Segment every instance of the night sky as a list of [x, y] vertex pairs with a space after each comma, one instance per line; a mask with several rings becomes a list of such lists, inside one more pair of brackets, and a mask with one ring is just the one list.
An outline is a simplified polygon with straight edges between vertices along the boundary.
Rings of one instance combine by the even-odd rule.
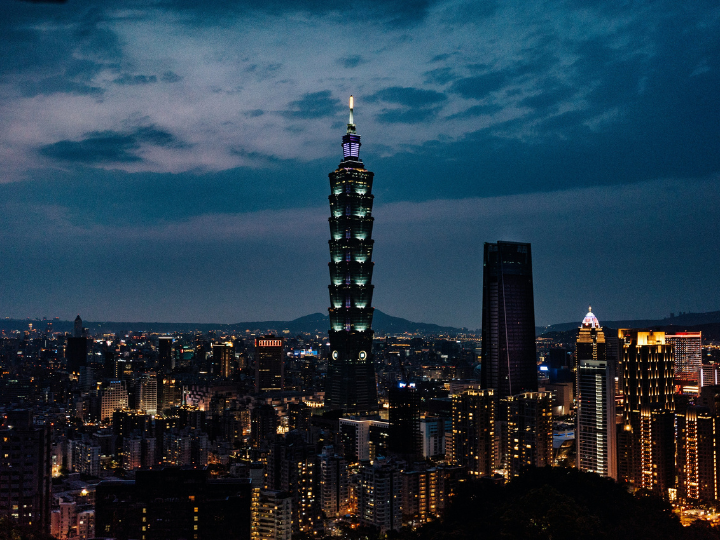
[[0, 3], [0, 317], [82, 317], [89, 320], [219, 322], [293, 318], [328, 309], [328, 173], [339, 164], [349, 95], [355, 95], [355, 121], [363, 142], [361, 157], [375, 176], [375, 306], [389, 314], [419, 321], [475, 328], [480, 326], [483, 242], [508, 240], [532, 242], [537, 324], [582, 320], [589, 304], [602, 320], [662, 317], [672, 312], [720, 310], [720, 7], [716, 1], [474, 1], [180, 0], [29, 2], [6, 0]]

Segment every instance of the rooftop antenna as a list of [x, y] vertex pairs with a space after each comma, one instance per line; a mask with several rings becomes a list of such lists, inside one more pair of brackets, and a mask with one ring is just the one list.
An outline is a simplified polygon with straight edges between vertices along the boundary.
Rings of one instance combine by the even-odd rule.
[[347, 131], [348, 134], [356, 132], [355, 127], [353, 115], [354, 101], [354, 99], [352, 95], [351, 95], [349, 99], [349, 119]]

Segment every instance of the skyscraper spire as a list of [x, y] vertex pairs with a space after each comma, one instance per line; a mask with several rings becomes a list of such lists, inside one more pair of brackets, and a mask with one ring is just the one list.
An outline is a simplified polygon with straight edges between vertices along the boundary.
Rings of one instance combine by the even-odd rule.
[[373, 289], [372, 280], [373, 264], [372, 259], [373, 241], [371, 237], [373, 222], [371, 214], [373, 199], [372, 191], [373, 173], [366, 170], [359, 156], [360, 136], [356, 134], [353, 116], [353, 99], [351, 95], [350, 102], [350, 116], [347, 132], [342, 138], [343, 158], [336, 170], [329, 174], [331, 191], [329, 198], [331, 213], [329, 220], [331, 236], [329, 243], [331, 259], [329, 266], [331, 283], [329, 287], [331, 305], [329, 309], [331, 354], [326, 381], [325, 406], [326, 410], [338, 410], [351, 415], [373, 415], [379, 411], [372, 353], [373, 332], [371, 326], [374, 309], [371, 305]]
[[352, 134], [356, 133], [353, 115], [354, 101], [352, 94], [349, 99], [349, 119], [347, 127], [347, 133]]

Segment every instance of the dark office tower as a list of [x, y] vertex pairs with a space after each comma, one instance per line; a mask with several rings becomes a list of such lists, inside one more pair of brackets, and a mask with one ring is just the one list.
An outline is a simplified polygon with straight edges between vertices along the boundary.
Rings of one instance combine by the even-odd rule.
[[223, 344], [217, 344], [212, 346], [213, 355], [212, 374], [226, 379], [233, 375], [235, 359], [234, 347], [232, 343], [228, 342]]
[[481, 387], [494, 389], [497, 398], [538, 390], [535, 338], [535, 328], [531, 249], [531, 244], [499, 241], [495, 244], [485, 243], [484, 249], [482, 324], [482, 358]]
[[78, 314], [74, 322], [74, 324], [73, 337], [83, 337], [83, 331], [82, 320]]
[[346, 135], [342, 138], [343, 158], [336, 170], [329, 174], [331, 191], [329, 198], [331, 213], [329, 220], [331, 236], [329, 243], [331, 260], [329, 266], [331, 283], [329, 287], [331, 306], [329, 310], [330, 326], [329, 333], [331, 356], [329, 361], [325, 392], [325, 410], [339, 410], [348, 415], [373, 415], [379, 411], [372, 352], [372, 276], [373, 268], [372, 255], [373, 243], [372, 236], [373, 218], [371, 214], [373, 199], [372, 191], [373, 173], [366, 170], [359, 156], [360, 142], [353, 120], [353, 99], [351, 95], [350, 102], [350, 116]]
[[615, 401], [614, 395], [615, 383], [614, 364], [607, 358], [604, 332], [594, 314], [590, 310], [583, 320], [579, 330], [576, 348], [577, 362], [577, 413], [576, 418], [577, 468], [582, 471], [593, 472], [606, 477], [617, 479], [617, 460]]
[[87, 366], [87, 359], [88, 339], [82, 335], [82, 322], [79, 317], [75, 320], [74, 337], [68, 337], [65, 350], [66, 366], [67, 371], [78, 376], [80, 375], [81, 368]]
[[51, 481], [50, 433], [48, 426], [37, 426], [33, 424], [31, 410], [13, 410], [0, 417], [0, 517], [6, 517], [22, 525], [30, 525], [38, 527], [46, 532], [50, 530]]
[[469, 474], [476, 476], [492, 475], [496, 465], [495, 437], [496, 401], [492, 389], [481, 390], [469, 389], [452, 396], [452, 433], [451, 450], [447, 458], [450, 463], [466, 467]]
[[158, 339], [158, 369], [162, 372], [170, 372], [174, 367], [172, 348], [173, 338], [168, 336], [163, 336]]
[[388, 451], [411, 460], [416, 459], [422, 454], [422, 441], [420, 431], [420, 396], [413, 383], [400, 382], [389, 390], [389, 432]]
[[284, 367], [283, 348], [284, 342], [283, 338], [272, 335], [268, 335], [255, 340], [255, 389], [257, 393], [272, 391], [280, 391], [284, 390]]
[[659, 332], [620, 329], [618, 333], [621, 358], [624, 404], [622, 429], [620, 433], [618, 467], [621, 478], [633, 483], [636, 489], [643, 488], [653, 491], [664, 497], [669, 496], [668, 489], [673, 488], [675, 447], [674, 426], [674, 363], [672, 346], [665, 343], [665, 333]]
[[262, 404], [252, 409], [251, 414], [251, 441], [253, 448], [258, 448], [269, 442], [273, 441], [277, 432], [278, 418], [274, 408], [268, 404]]

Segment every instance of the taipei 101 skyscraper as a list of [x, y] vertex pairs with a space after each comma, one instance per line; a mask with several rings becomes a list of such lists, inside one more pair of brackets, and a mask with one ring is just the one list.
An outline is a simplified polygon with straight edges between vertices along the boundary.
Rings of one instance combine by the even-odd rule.
[[331, 214], [329, 219], [331, 238], [329, 242], [331, 260], [329, 264], [331, 282], [329, 286], [330, 298], [329, 318], [331, 327], [329, 332], [331, 355], [328, 366], [325, 394], [325, 410], [342, 410], [342, 414], [364, 416], [377, 414], [379, 410], [372, 352], [372, 319], [374, 309], [371, 304], [373, 291], [372, 278], [373, 267], [372, 256], [373, 243], [372, 236], [373, 219], [371, 215], [373, 199], [372, 191], [373, 173], [366, 170], [359, 156], [360, 138], [357, 134], [353, 118], [353, 98], [351, 95], [349, 121], [346, 135], [342, 137], [343, 158], [337, 169], [329, 174], [331, 193], [329, 197]]

